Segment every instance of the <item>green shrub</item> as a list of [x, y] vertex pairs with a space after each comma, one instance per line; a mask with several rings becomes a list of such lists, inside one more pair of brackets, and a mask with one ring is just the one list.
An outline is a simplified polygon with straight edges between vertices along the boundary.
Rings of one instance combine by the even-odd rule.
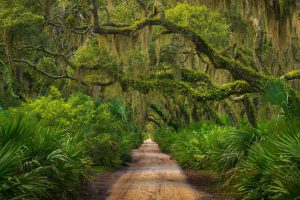
[[110, 133], [106, 133], [96, 132], [87, 138], [86, 146], [88, 155], [92, 158], [94, 162], [98, 165], [114, 167], [118, 167], [126, 162], [130, 161], [131, 150], [138, 147], [142, 143], [144, 138], [142, 134], [136, 131], [126, 130], [126, 126], [118, 126], [118, 124], [114, 124], [112, 128]]
[[59, 126], [65, 129], [76, 132], [78, 130], [83, 130], [90, 127], [90, 124], [95, 123], [95, 118], [98, 113], [98, 117], [101, 113], [103, 118], [106, 118], [107, 113], [103, 113], [100, 107], [96, 107], [95, 102], [88, 96], [84, 94], [80, 93], [75, 93], [70, 96], [67, 101], [64, 99], [56, 87], [52, 87], [48, 96], [43, 96], [38, 98], [34, 100], [29, 100], [20, 107], [13, 108], [12, 111], [17, 112], [21, 111], [27, 114], [32, 115], [43, 123], [48, 126], [56, 127]]
[[78, 194], [80, 184], [84, 178], [89, 169], [90, 163], [89, 159], [85, 155], [83, 145], [79, 136], [70, 136], [67, 132], [56, 129], [48, 129], [43, 127], [35, 120], [31, 117], [25, 117], [21, 115], [3, 114], [0, 120], [0, 199], [33, 199], [38, 198], [65, 199]]
[[86, 148], [88, 153], [93, 159], [96, 165], [114, 167], [119, 166], [122, 162], [120, 155], [119, 145], [115, 140], [111, 134], [103, 133], [102, 134], [96, 135], [92, 137], [89, 137], [86, 144]]
[[135, 127], [130, 121], [129, 109], [121, 100], [115, 99], [95, 102], [89, 96], [79, 93], [72, 94], [65, 100], [57, 89], [53, 88], [48, 96], [40, 97], [35, 100], [31, 100], [19, 107], [13, 108], [5, 112], [0, 112], [0, 199], [67, 199], [79, 195], [80, 191], [80, 186], [89, 172], [92, 165], [111, 167], [119, 167], [130, 159], [131, 149], [138, 147], [143, 140], [143, 135], [137, 131]]
[[56, 88], [52, 87], [49, 95], [40, 97], [34, 100], [30, 100], [19, 107], [10, 110], [16, 113], [21, 111], [27, 114], [33, 116], [46, 126], [55, 127], [59, 127], [73, 133], [72, 137], [76, 135], [79, 131], [83, 133], [82, 139], [87, 155], [93, 160], [94, 164], [99, 165], [113, 167], [118, 167], [128, 161], [130, 158], [131, 149], [136, 147], [142, 142], [143, 138], [141, 133], [137, 133], [135, 126], [130, 121], [130, 111], [127, 105], [119, 99], [112, 99], [93, 101], [90, 96], [80, 93], [74, 93], [67, 98], [63, 98], [60, 92]]
[[258, 128], [243, 127], [239, 129], [227, 126], [220, 127], [212, 124], [200, 123], [182, 129], [176, 132], [164, 127], [156, 132], [154, 137], [164, 151], [171, 153], [182, 166], [195, 169], [211, 169], [219, 172], [224, 185], [231, 186], [230, 191], [243, 198], [251, 200], [262, 199], [278, 199], [287, 200], [300, 198], [300, 117], [299, 115], [300, 105], [287, 106], [292, 97], [286, 91], [281, 82], [277, 84], [273, 85], [266, 90], [266, 99], [281, 109], [281, 113], [272, 120], [267, 123], [260, 123]]
[[300, 190], [299, 192], [300, 184], [300, 128], [298, 120], [288, 122], [282, 119], [276, 123], [272, 123], [272, 127], [270, 127], [268, 136], [263, 141], [252, 146], [249, 154], [246, 159], [241, 162], [238, 167], [238, 172], [236, 176], [236, 180], [235, 187], [240, 194], [246, 199], [296, 199], [300, 198]]

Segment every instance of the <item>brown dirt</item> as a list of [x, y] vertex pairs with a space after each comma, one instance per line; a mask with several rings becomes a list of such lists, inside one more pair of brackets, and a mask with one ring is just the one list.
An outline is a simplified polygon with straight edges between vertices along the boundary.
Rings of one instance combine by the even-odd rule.
[[210, 198], [212, 199], [217, 200], [237, 200], [228, 193], [226, 191], [219, 188], [216, 175], [210, 171], [200, 171], [189, 169], [185, 169], [184, 172], [187, 177], [188, 182], [195, 188], [200, 191], [208, 191], [214, 195]]
[[161, 152], [157, 144], [147, 139], [139, 149], [133, 150], [132, 157], [132, 163], [130, 163], [129, 167], [123, 170], [113, 173], [98, 175], [91, 182], [88, 187], [90, 195], [84, 200], [99, 200], [103, 199], [112, 200], [210, 200], [215, 199], [213, 196], [203, 191], [201, 188], [195, 187], [188, 183], [187, 178], [185, 174], [171, 157]]
[[215, 181], [214, 176], [208, 173], [205, 173], [201, 171], [198, 171], [190, 169], [185, 169], [184, 172], [187, 177], [188, 182], [192, 185], [199, 190], [208, 190], [210, 185], [215, 184]]

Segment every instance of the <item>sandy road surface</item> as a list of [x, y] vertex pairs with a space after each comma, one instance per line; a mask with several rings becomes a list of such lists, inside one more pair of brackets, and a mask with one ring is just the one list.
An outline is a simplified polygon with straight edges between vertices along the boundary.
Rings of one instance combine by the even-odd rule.
[[130, 166], [115, 182], [109, 192], [109, 196], [105, 199], [110, 200], [197, 200], [206, 200], [211, 198], [207, 193], [195, 190], [192, 186], [187, 183], [186, 178], [183, 172], [174, 160], [173, 160], [167, 155], [161, 152], [157, 144], [147, 139], [139, 149], [134, 150], [132, 155], [133, 161]]

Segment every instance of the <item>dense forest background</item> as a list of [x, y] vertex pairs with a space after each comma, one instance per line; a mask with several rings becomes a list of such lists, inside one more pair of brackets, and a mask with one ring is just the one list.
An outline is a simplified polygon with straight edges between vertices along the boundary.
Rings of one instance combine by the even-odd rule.
[[[165, 115], [165, 121], [176, 126], [198, 120], [202, 117], [218, 119], [213, 111], [230, 112], [231, 107], [235, 114], [247, 115], [251, 124], [256, 126], [256, 119], [260, 117], [264, 118], [268, 116], [271, 108], [260, 100], [259, 95], [251, 95], [243, 98], [238, 101], [226, 100], [229, 95], [218, 98], [213, 97], [208, 100], [222, 100], [211, 104], [201, 103], [188, 95], [175, 93], [170, 94], [166, 91], [144, 91], [136, 86], [127, 88], [124, 83], [102, 68], [108, 68], [124, 78], [130, 78], [135, 80], [148, 79], [152, 76], [174, 73], [175, 80], [190, 83], [184, 79], [185, 73], [195, 73], [195, 70], [200, 70], [210, 78], [213, 84], [227, 84], [235, 80], [245, 80], [241, 77], [234, 77], [232, 72], [219, 66], [215, 66], [205, 53], [196, 49], [190, 38], [178, 34], [171, 34], [169, 28], [156, 26], [138, 27], [137, 24], [143, 24], [139, 20], [147, 17], [160, 16], [160, 12], [164, 12], [169, 21], [178, 25], [190, 28], [218, 51], [228, 55], [238, 63], [252, 67], [256, 71], [275, 76], [280, 77], [293, 70], [299, 69], [299, 4], [295, 1], [188, 1], [184, 3], [180, 1], [102, 1], [97, 2], [99, 25], [92, 25], [93, 15], [91, 2], [71, 1], [49, 1], [40, 1], [33, 6], [30, 1], [14, 2], [2, 1], [1, 6], [1, 33], [2, 37], [1, 50], [1, 57], [2, 63], [1, 76], [4, 80], [1, 86], [1, 106], [15, 105], [27, 98], [34, 98], [48, 93], [51, 86], [56, 86], [66, 95], [76, 91], [81, 91], [90, 95], [94, 98], [121, 96], [134, 108], [134, 114], [143, 128], [148, 120], [160, 123], [154, 107], [160, 108]], [[295, 89], [299, 89], [299, 82], [290, 77], [289, 82]], [[197, 84], [194, 79], [192, 87], [202, 87], [199, 79]]]
[[[46, 168], [38, 172], [36, 164], [21, 169], [22, 173], [31, 173], [41, 183], [34, 186], [34, 181], [24, 188], [13, 187], [14, 181], [10, 179], [0, 187], [0, 198], [8, 199], [16, 194], [28, 197], [45, 195], [50, 190], [57, 190], [59, 196], [65, 198], [72, 196], [89, 166], [120, 166], [129, 159], [130, 149], [138, 146], [144, 137], [142, 132], [150, 132], [165, 152], [173, 154], [179, 163], [186, 167], [198, 169], [212, 169], [223, 175], [220, 182], [234, 195], [250, 199], [288, 199], [299, 198], [300, 178], [299, 160], [300, 66], [300, 1], [294, 0], [97, 0], [1, 0], [0, 5], [0, 106], [3, 122], [0, 131], [24, 143], [17, 145], [10, 152], [22, 151], [24, 155], [20, 159], [27, 166], [29, 157], [36, 157], [36, 149], [44, 149], [15, 132], [30, 132], [42, 146], [43, 142], [38, 136], [50, 137], [47, 131], [35, 133], [34, 126], [27, 125], [38, 120], [43, 128], [50, 128], [54, 135], [50, 142], [61, 141], [57, 145], [35, 160]], [[49, 184], [42, 178], [49, 163], [60, 163], [56, 169], [76, 174], [71, 181], [67, 173], [51, 175]], [[0, 154], [15, 157], [8, 153], [10, 141], [8, 136], [0, 139]], [[70, 146], [80, 141], [77, 151], [82, 153], [72, 157]], [[69, 188], [58, 188], [62, 179], [70, 181]], [[70, 157], [58, 161], [53, 152]], [[0, 184], [2, 166], [9, 167], [0, 156]], [[23, 152], [23, 145], [32, 146], [29, 152]], [[64, 162], [74, 163], [72, 170], [65, 166]], [[62, 128], [65, 132], [61, 138], [56, 127]], [[18, 169], [18, 163], [11, 160], [10, 164]], [[6, 178], [15, 172], [7, 170]], [[98, 155], [99, 148], [105, 154]], [[62, 153], [55, 150], [64, 149]], [[47, 197], [55, 199], [56, 195]]]

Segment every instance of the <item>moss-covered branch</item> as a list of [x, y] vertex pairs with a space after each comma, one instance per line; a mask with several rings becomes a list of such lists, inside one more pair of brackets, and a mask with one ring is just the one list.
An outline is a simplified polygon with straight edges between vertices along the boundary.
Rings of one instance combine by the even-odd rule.
[[157, 120], [150, 116], [148, 116], [148, 120], [149, 122], [153, 122], [157, 127], [161, 127], [161, 125]]
[[178, 124], [173, 122], [174, 121], [168, 120], [168, 119], [159, 107], [154, 104], [150, 104], [150, 108], [161, 118], [163, 122], [167, 124], [167, 125], [172, 127], [176, 130], [178, 130], [179, 127]]
[[212, 83], [210, 79], [207, 74], [204, 73], [204, 72], [197, 70], [183, 69], [181, 70], [182, 74], [182, 77], [184, 81], [192, 83], [202, 82], [206, 83], [210, 85], [212, 85]]
[[[85, 66], [84, 69], [96, 69], [101, 71], [105, 73], [116, 81], [120, 83], [125, 90], [129, 87], [133, 88], [143, 93], [147, 93], [152, 90], [158, 91], [165, 94], [172, 94], [177, 93], [195, 100], [201, 102], [212, 100], [222, 100], [227, 98], [232, 95], [241, 95], [246, 93], [250, 93], [257, 92], [247, 82], [239, 80], [220, 86], [213, 85], [206, 74], [199, 71], [184, 69], [182, 71], [182, 76], [183, 80], [175, 80], [173, 74], [169, 73], [157, 75], [152, 75], [150, 79], [142, 80], [134, 79], [125, 77], [120, 73], [108, 67], [104, 66]], [[201, 82], [209, 83], [203, 90], [197, 89], [190, 83]]]
[[271, 84], [277, 81], [277, 78], [270, 75], [267, 75], [261, 72], [258, 72], [251, 67], [252, 66], [247, 66], [241, 63], [230, 56], [226, 56], [205, 42], [203, 38], [192, 30], [182, 27], [176, 25], [172, 23], [165, 19], [161, 19], [160, 17], [156, 17], [152, 18], [146, 18], [136, 22], [132, 25], [127, 27], [117, 28], [108, 28], [102, 27], [95, 31], [95, 33], [102, 34], [123, 34], [127, 35], [132, 33], [145, 27], [151, 25], [157, 25], [161, 26], [165, 28], [170, 32], [179, 34], [188, 39], [194, 43], [198, 54], [205, 54], [209, 59], [216, 69], [223, 69], [228, 70], [232, 74], [233, 78], [239, 80], [243, 80], [249, 83], [253, 88], [258, 90], [264, 92], [267, 87]]
[[[212, 83], [208, 75], [201, 71], [197, 70], [185, 69], [181, 69], [180, 74], [181, 72], [181, 79], [182, 81], [195, 84], [196, 83], [202, 82], [208, 84], [208, 85], [212, 85]], [[161, 79], [175, 79], [175, 74], [172, 72], [166, 72], [162, 73], [154, 74], [150, 77], [152, 78]]]
[[56, 58], [60, 58], [69, 66], [74, 69], [75, 68], [75, 64], [72, 63], [69, 59], [67, 55], [61, 53], [55, 52], [45, 48], [46, 47], [40, 46], [34, 46], [26, 44], [27, 45], [23, 45], [15, 50], [20, 51], [26, 49], [28, 51], [39, 51], [44, 53], [48, 55]]
[[94, 27], [94, 33], [100, 34], [103, 35], [110, 34], [129, 35], [137, 31], [142, 29], [147, 26], [152, 25], [160, 25], [161, 23], [161, 21], [159, 17], [155, 17], [153, 18], [145, 18], [129, 26], [118, 27], [114, 26], [107, 26], [109, 27], [103, 26], [98, 26]]
[[283, 75], [283, 77], [282, 78], [287, 81], [291, 80], [300, 79], [300, 68], [299, 70], [295, 70], [287, 73], [288, 74]]
[[244, 81], [235, 81], [231, 83], [225, 84], [219, 87], [209, 87], [203, 90], [199, 90], [192, 87], [189, 83], [181, 81], [165, 79], [147, 80], [136, 80], [132, 79], [122, 78], [119, 82], [126, 87], [128, 86], [133, 88], [143, 93], [147, 93], [151, 90], [155, 90], [163, 93], [170, 94], [177, 93], [195, 100], [201, 102], [205, 102], [211, 100], [222, 100], [232, 95], [239, 95], [247, 93], [255, 92], [250, 86], [249, 84]]
[[37, 66], [31, 62], [27, 60], [23, 60], [13, 59], [14, 62], [21, 63], [25, 64], [35, 71], [42, 75], [52, 79], [68, 79], [79, 83], [85, 86], [92, 85], [98, 86], [105, 87], [109, 86], [115, 83], [115, 81], [114, 80], [107, 82], [86, 82], [84, 81], [69, 75], [70, 74], [58, 75], [50, 74], [50, 73], [45, 71]]

